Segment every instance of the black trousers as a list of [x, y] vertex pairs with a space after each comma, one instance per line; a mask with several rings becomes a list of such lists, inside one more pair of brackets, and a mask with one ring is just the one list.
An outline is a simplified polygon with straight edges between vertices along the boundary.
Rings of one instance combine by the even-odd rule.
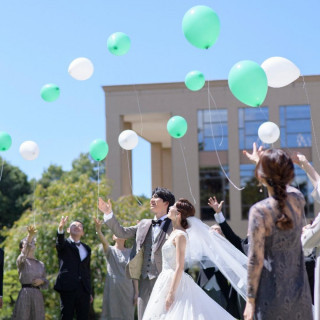
[[73, 320], [74, 314], [75, 312], [77, 320], [88, 320], [89, 315], [90, 303], [90, 295], [83, 287], [80, 283], [77, 290], [60, 292], [60, 301], [61, 315], [60, 320]]

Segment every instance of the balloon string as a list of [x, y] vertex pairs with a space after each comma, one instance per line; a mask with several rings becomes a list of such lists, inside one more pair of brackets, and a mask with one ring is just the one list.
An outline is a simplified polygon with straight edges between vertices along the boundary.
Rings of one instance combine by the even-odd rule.
[[96, 217], [98, 217], [99, 202], [100, 192], [100, 161], [98, 161], [98, 171], [97, 176], [98, 174], [97, 187], [97, 194], [98, 192], [97, 202]]
[[33, 197], [32, 201], [33, 205], [32, 203], [32, 209], [31, 209], [33, 212], [33, 223], [34, 227], [36, 227], [35, 220], [35, 215], [36, 211], [35, 204], [35, 191], [36, 185], [36, 181], [34, 178], [33, 189], [33, 194], [32, 198]]
[[[310, 112], [310, 118], [312, 129], [312, 134], [314, 138], [318, 159], [320, 162], [320, 157], [318, 145], [317, 138], [315, 133], [315, 129], [313, 120], [311, 116], [311, 109]], [[303, 84], [303, 89], [304, 89], [307, 100], [307, 104], [309, 105], [310, 108], [310, 102], [309, 97], [306, 86], [306, 83], [303, 75], [302, 74]]]
[[193, 199], [194, 204], [196, 204], [196, 201], [194, 195], [193, 195], [191, 186], [188, 172], [187, 167], [187, 165], [184, 153], [182, 143], [180, 139], [179, 141], [181, 150], [185, 166], [186, 173], [189, 189], [191, 195]]
[[[223, 134], [224, 134], [221, 118], [219, 112], [217, 112], [217, 113], [219, 120], [221, 132], [221, 139], [219, 145], [220, 146], [222, 145], [223, 141]], [[213, 101], [216, 111], [218, 111], [217, 105], [215, 100], [210, 91], [209, 86], [209, 80], [208, 83], [208, 92], [212, 101]], [[212, 126], [211, 118], [211, 114], [210, 105], [209, 103], [209, 108], [210, 122], [210, 126]], [[213, 129], [212, 130], [213, 132]]]
[[1, 182], [3, 171], [5, 161], [3, 157], [2, 160], [2, 162], [0, 176], [0, 180]]
[[130, 186], [132, 195], [133, 195], [139, 205], [141, 206], [142, 204], [138, 198], [138, 197], [133, 194], [133, 190], [131, 177], [130, 170], [129, 156], [129, 152], [130, 151], [126, 150], [127, 160], [128, 169], [129, 179]]
[[225, 171], [222, 165], [217, 149], [215, 141], [215, 138], [213, 130], [211, 113], [210, 102], [210, 97], [209, 80], [208, 83], [208, 100], [209, 114], [210, 126], [212, 137], [212, 138], [214, 145], [215, 153], [217, 157], [220, 167], [225, 176], [234, 188], [235, 188], [239, 191], [243, 190], [245, 188], [243, 187], [238, 187], [234, 184]]
[[136, 89], [135, 85], [134, 84], [134, 89], [136, 96], [139, 112], [140, 118], [140, 135], [142, 138], [143, 130], [143, 126], [142, 115], [141, 110], [140, 101], [137, 90]]

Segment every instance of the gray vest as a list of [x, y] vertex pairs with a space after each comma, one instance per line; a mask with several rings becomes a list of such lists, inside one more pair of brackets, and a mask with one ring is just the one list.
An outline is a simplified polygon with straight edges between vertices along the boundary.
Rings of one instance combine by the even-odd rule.
[[154, 258], [153, 246], [156, 244], [154, 243], [153, 245], [152, 237], [152, 227], [151, 225], [148, 232], [143, 245], [144, 247], [144, 255], [142, 267], [141, 276], [144, 279], [148, 278], [151, 279], [158, 277], [159, 273], [156, 266]]

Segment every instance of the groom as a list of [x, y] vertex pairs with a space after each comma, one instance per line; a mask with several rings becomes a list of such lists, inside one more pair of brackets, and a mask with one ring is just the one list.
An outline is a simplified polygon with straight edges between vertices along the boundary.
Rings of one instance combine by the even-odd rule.
[[117, 237], [126, 239], [131, 238], [135, 238], [135, 250], [134, 255], [138, 256], [139, 251], [141, 255], [141, 260], [132, 265], [138, 275], [137, 278], [140, 278], [139, 285], [138, 310], [138, 319], [141, 320], [142, 318], [154, 285], [157, 278], [162, 269], [162, 256], [161, 249], [168, 235], [170, 235], [172, 228], [171, 220], [166, 217], [170, 206], [174, 205], [175, 201], [175, 197], [168, 189], [158, 187], [153, 190], [150, 202], [150, 209], [155, 216], [155, 220], [149, 219], [142, 219], [137, 225], [129, 227], [122, 227], [113, 214], [110, 200], [106, 203], [100, 197], [99, 202], [99, 208], [104, 214], [104, 221]]

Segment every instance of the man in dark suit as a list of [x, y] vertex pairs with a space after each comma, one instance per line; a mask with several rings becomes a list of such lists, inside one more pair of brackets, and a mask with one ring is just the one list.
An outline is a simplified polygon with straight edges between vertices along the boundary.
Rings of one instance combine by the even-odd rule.
[[4, 264], [4, 252], [0, 247], [0, 308], [2, 308], [3, 302], [3, 280]]
[[90, 303], [92, 300], [91, 291], [90, 268], [90, 261], [91, 251], [90, 247], [80, 241], [81, 237], [84, 235], [83, 224], [79, 221], [73, 221], [67, 230], [67, 232], [71, 234], [69, 238], [65, 239], [64, 234], [64, 227], [69, 217], [62, 217], [59, 225], [56, 243], [56, 248], [58, 253], [59, 263], [59, 271], [54, 288], [54, 289], [60, 293], [61, 316], [60, 320], [72, 320], [75, 312], [76, 314], [77, 320], [88, 320], [89, 315]]
[[[172, 225], [171, 220], [166, 217], [169, 209], [175, 202], [175, 196], [167, 189], [158, 187], [153, 190], [150, 202], [150, 208], [155, 217], [154, 219], [142, 219], [137, 225], [129, 227], [122, 227], [113, 214], [110, 200], [105, 203], [100, 197], [99, 202], [99, 208], [104, 214], [104, 221], [117, 237], [126, 239], [131, 238], [135, 238], [134, 255], [137, 255], [129, 263], [129, 270], [132, 266], [133, 272], [135, 275], [135, 279], [139, 279], [138, 315], [138, 319], [141, 320], [156, 280], [162, 269], [162, 255], [161, 248], [172, 231]], [[139, 260], [134, 260], [139, 256]]]

